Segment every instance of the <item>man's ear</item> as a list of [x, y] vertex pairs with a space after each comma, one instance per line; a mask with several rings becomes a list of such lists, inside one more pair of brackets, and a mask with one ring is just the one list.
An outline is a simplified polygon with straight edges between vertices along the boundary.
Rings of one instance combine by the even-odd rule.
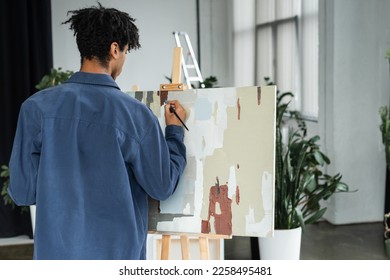
[[112, 42], [110, 48], [110, 55], [116, 60], [119, 55], [120, 50], [119, 48], [119, 44], [116, 42]]

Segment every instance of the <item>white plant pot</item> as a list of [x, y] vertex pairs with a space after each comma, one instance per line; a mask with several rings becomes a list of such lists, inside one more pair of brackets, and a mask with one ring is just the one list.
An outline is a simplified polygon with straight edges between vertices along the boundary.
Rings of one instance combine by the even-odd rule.
[[260, 260], [299, 260], [300, 258], [301, 239], [302, 231], [301, 226], [300, 228], [285, 230], [275, 230], [273, 237], [259, 237], [259, 242]]
[[30, 207], [31, 223], [32, 225], [33, 237], [35, 233], [35, 228], [36, 212], [36, 205], [31, 205]]

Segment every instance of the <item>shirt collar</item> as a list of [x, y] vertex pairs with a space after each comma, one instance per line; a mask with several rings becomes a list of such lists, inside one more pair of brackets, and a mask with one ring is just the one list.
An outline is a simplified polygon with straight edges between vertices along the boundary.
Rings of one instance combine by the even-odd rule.
[[65, 83], [76, 83], [87, 84], [100, 85], [114, 87], [120, 90], [120, 88], [119, 87], [115, 81], [110, 75], [106, 74], [95, 73], [83, 72], [77, 72], [71, 76]]

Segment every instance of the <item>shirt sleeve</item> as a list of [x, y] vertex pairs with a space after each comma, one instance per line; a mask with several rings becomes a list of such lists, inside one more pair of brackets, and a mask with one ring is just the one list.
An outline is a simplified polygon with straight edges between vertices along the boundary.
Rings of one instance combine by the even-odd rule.
[[138, 182], [149, 196], [157, 200], [165, 200], [174, 192], [186, 165], [186, 148], [184, 144], [184, 129], [180, 126], [170, 125], [165, 128], [165, 137], [157, 120], [149, 130], [141, 142], [135, 159], [132, 165], [134, 174]]
[[36, 194], [37, 176], [39, 164], [41, 145], [40, 113], [35, 109], [34, 109], [31, 103], [25, 102], [22, 106], [19, 114], [16, 132], [13, 145], [10, 161], [10, 184], [8, 188], [8, 192], [13, 201], [18, 205], [33, 205], [36, 201]]

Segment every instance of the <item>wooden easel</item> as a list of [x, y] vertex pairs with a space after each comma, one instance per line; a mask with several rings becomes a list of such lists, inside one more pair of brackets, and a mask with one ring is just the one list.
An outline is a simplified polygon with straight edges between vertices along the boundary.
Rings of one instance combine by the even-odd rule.
[[180, 47], [175, 47], [174, 49], [173, 60], [172, 77], [171, 84], [161, 84], [160, 87], [160, 91], [180, 91], [184, 90], [184, 85], [181, 81], [181, 70], [182, 52], [182, 48]]
[[[200, 256], [202, 260], [210, 260], [209, 239], [231, 239], [231, 236], [225, 235], [212, 234], [184, 233], [163, 233], [162, 235], [161, 250], [161, 255], [160, 260], [168, 260], [170, 255], [171, 244], [172, 236], [180, 236], [181, 255], [183, 260], [190, 260], [190, 238], [195, 237], [199, 240]], [[158, 232], [157, 232], [148, 232], [154, 234], [162, 234]]]
[[[171, 238], [173, 235], [180, 236], [181, 252], [183, 260], [190, 260], [190, 237], [197, 237], [199, 240], [200, 252], [200, 256], [202, 260], [206, 260], [210, 258], [209, 245], [209, 239], [231, 239], [231, 236], [224, 235], [210, 234], [201, 234], [179, 233], [163, 233], [162, 235], [161, 256], [161, 260], [167, 260], [169, 259], [171, 243]], [[171, 84], [160, 84], [160, 91], [182, 91], [188, 87], [181, 82], [181, 71], [182, 49], [181, 47], [174, 47], [173, 63], [172, 74], [172, 79]]]

